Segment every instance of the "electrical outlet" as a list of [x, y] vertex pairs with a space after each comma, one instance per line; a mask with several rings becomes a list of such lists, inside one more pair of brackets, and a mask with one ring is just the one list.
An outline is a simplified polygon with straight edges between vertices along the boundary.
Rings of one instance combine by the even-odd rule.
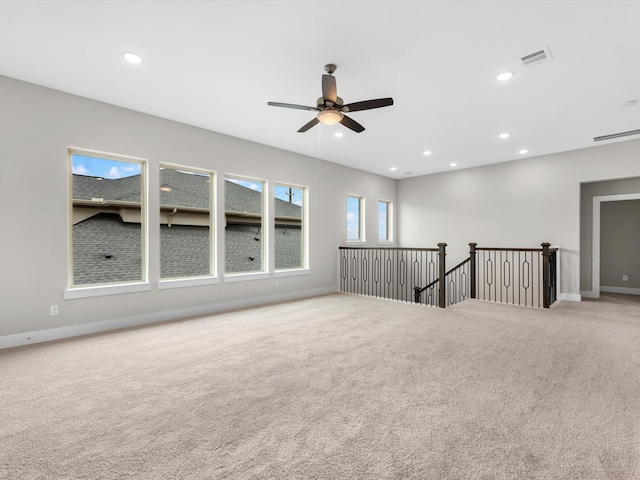
[[628, 281], [629, 277], [628, 279], [628, 275], [623, 275], [622, 278], [623, 281]]
[[51, 305], [50, 308], [50, 316], [54, 316], [59, 315], [59, 306], [57, 305]]

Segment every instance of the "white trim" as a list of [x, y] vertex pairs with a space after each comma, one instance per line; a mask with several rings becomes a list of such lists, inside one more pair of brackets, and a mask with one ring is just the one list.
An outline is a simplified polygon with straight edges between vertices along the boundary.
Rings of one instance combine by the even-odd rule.
[[64, 289], [64, 300], [110, 295], [128, 293], [142, 292], [151, 290], [151, 284], [148, 282], [142, 282], [140, 283], [126, 284], [93, 286], [68, 289]]
[[226, 274], [223, 278], [223, 282], [226, 283], [255, 280], [271, 278], [271, 273], [267, 272], [255, 272], [253, 273], [246, 273], [230, 274]]
[[[133, 291], [144, 291], [137, 289], [128, 289], [122, 292], [112, 292], [108, 290], [101, 292], [84, 293], [94, 288], [101, 289], [106, 287], [102, 285], [74, 287], [73, 240], [73, 211], [74, 207], [73, 196], [73, 156], [76, 155], [92, 157], [101, 160], [109, 160], [124, 163], [132, 163], [140, 166], [140, 228], [141, 242], [140, 246], [141, 260], [141, 284], [149, 284], [149, 204], [148, 200], [149, 184], [149, 163], [148, 159], [128, 155], [111, 153], [77, 147], [67, 146], [68, 164], [68, 216], [67, 223], [68, 227], [67, 248], [68, 252], [67, 265], [67, 283], [68, 287], [64, 292], [64, 299], [81, 298], [103, 295], [109, 295], [113, 293], [127, 293]], [[114, 287], [126, 286], [129, 284], [119, 284]], [[144, 290], [150, 290], [150, 287]]]
[[[193, 173], [209, 177], [209, 213], [209, 222], [208, 226], [210, 234], [209, 237], [209, 271], [215, 276], [217, 265], [217, 247], [216, 249], [217, 236], [212, 232], [216, 232], [217, 221], [216, 202], [216, 175], [216, 171], [183, 165], [160, 162], [158, 166], [158, 179], [162, 169], [168, 169], [187, 173], [188, 174]], [[158, 289], [169, 288], [174, 288], [161, 279], [158, 282]], [[159, 204], [159, 211], [160, 217], [159, 228], [162, 224], [162, 204]], [[187, 285], [179, 284], [174, 287], [188, 286]], [[159, 286], [162, 281], [166, 286]], [[162, 257], [161, 248], [160, 249], [160, 258]], [[219, 283], [217, 281], [207, 283]], [[162, 188], [161, 183], [158, 187]], [[161, 197], [159, 193], [158, 199]]]
[[196, 278], [192, 277], [190, 278], [178, 278], [166, 279], [157, 281], [157, 286], [156, 284], [158, 290], [166, 289], [187, 287], [217, 284], [221, 283], [219, 277], [200, 277]]
[[599, 294], [597, 295], [592, 291], [581, 291], [581, 296], [585, 298], [599, 298]]
[[589, 298], [599, 298], [600, 290], [600, 256], [601, 204], [602, 202], [615, 201], [636, 200], [640, 199], [640, 193], [635, 193], [631, 194], [621, 194], [598, 196], [593, 196], [593, 215], [592, 238], [592, 293], [594, 296]]
[[[270, 269], [270, 247], [273, 219], [270, 218], [270, 204], [274, 201], [271, 197], [270, 192], [269, 182], [265, 179], [240, 175], [226, 172], [224, 175], [223, 181], [224, 191], [223, 198], [226, 198], [226, 180], [235, 183], [233, 180], [237, 180], [242, 182], [259, 183], [262, 185], [262, 197], [261, 202], [262, 206], [260, 228], [262, 238], [261, 245], [261, 270], [257, 273], [267, 273]], [[223, 228], [224, 241], [222, 245], [226, 242], [226, 234]], [[227, 280], [230, 281], [240, 281], [241, 279], [236, 280]], [[226, 214], [225, 216], [225, 227], [226, 229]], [[266, 278], [271, 277], [268, 273]], [[225, 277], [225, 281], [230, 277]], [[259, 278], [254, 276], [252, 279]]]
[[120, 154], [107, 152], [80, 147], [68, 146], [67, 148], [70, 153], [74, 153], [79, 155], [102, 158], [111, 160], [120, 161], [127, 161], [135, 163], [144, 163], [148, 162], [148, 158], [138, 157], [124, 154]]
[[[394, 240], [393, 232], [392, 209], [392, 201], [383, 199], [378, 199], [377, 203], [376, 216], [377, 219], [376, 224], [377, 229], [378, 229], [376, 237], [379, 245], [392, 244]], [[387, 207], [386, 208], [386, 216], [387, 238], [383, 239], [379, 239], [380, 232], [379, 229], [379, 209], [380, 203], [385, 203]]]
[[274, 272], [273, 275], [274, 278], [288, 277], [292, 276], [307, 275], [311, 273], [311, 270], [307, 268], [300, 268], [302, 269], [297, 269], [279, 270]]
[[[303, 265], [302, 269], [308, 269], [309, 263], [309, 188], [310, 187], [294, 183], [273, 181], [273, 194], [271, 197], [270, 201], [273, 201], [273, 210], [274, 212], [273, 219], [270, 219], [270, 227], [273, 222], [274, 237], [273, 242], [275, 247], [275, 191], [277, 187], [293, 188], [300, 189], [302, 193], [302, 217], [301, 221], [302, 235], [302, 257]], [[271, 253], [273, 257], [273, 264], [275, 269], [275, 250]]]
[[28, 332], [0, 337], [0, 349], [10, 348], [79, 336], [156, 323], [164, 321], [177, 320], [194, 316], [212, 314], [242, 308], [252, 307], [285, 301], [296, 300], [336, 292], [337, 286], [316, 289], [257, 298], [250, 298], [237, 301], [171, 310], [154, 313], [78, 325]]
[[619, 287], [615, 286], [600, 286], [600, 292], [615, 293], [635, 295], [640, 295], [640, 288]]
[[558, 300], [564, 300], [571, 301], [580, 302], [582, 299], [580, 294], [564, 293], [560, 293], [556, 296]]

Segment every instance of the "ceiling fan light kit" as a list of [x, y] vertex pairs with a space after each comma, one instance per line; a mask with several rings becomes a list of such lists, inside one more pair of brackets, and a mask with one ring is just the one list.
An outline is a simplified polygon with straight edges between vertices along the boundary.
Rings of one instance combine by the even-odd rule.
[[339, 111], [332, 108], [328, 108], [319, 112], [317, 115], [317, 119], [324, 125], [334, 125], [338, 123], [343, 119], [344, 115]]
[[333, 74], [337, 68], [335, 64], [328, 64], [324, 66], [327, 73], [322, 76], [322, 96], [317, 101], [315, 107], [276, 102], [268, 102], [268, 105], [280, 107], [313, 111], [318, 111], [317, 116], [298, 130], [298, 133], [302, 133], [319, 123], [326, 125], [334, 125], [339, 123], [356, 132], [360, 133], [366, 129], [357, 122], [343, 113], [374, 109], [393, 105], [393, 98], [385, 98], [362, 101], [344, 105], [343, 99], [337, 96], [336, 80]]

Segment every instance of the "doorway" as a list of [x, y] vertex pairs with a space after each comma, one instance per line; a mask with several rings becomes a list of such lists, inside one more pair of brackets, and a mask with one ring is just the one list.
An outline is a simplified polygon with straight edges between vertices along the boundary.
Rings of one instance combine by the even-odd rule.
[[[640, 193], [626, 194], [595, 196], [593, 198], [592, 265], [592, 298], [599, 298], [601, 290], [614, 293], [640, 294], [640, 270], [636, 265], [636, 253], [624, 247], [628, 238], [619, 238], [620, 246], [627, 251], [622, 254], [627, 254], [626, 267], [621, 267], [620, 262], [614, 261], [616, 265], [610, 266], [612, 258], [611, 253], [611, 242], [607, 239], [607, 252], [602, 252], [602, 209], [604, 202], [623, 202], [640, 200]], [[608, 263], [605, 270], [607, 282], [616, 284], [601, 286], [603, 269], [600, 264], [604, 256]], [[616, 268], [631, 269], [630, 273], [617, 272]], [[640, 217], [635, 225], [621, 225], [625, 227], [640, 225]], [[619, 282], [626, 282], [632, 280], [627, 286]], [[640, 242], [635, 241], [636, 246]], [[633, 211], [635, 205], [630, 209]], [[639, 257], [640, 252], [636, 252]], [[623, 280], [624, 275], [627, 279]]]

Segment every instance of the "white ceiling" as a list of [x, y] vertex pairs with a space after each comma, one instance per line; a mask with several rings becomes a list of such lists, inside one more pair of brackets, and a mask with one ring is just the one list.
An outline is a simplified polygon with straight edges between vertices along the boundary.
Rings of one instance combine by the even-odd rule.
[[[0, 74], [222, 133], [399, 179], [451, 169], [453, 161], [459, 169], [522, 158], [518, 151], [526, 147], [533, 156], [594, 146], [594, 136], [640, 129], [640, 1], [204, 1], [0, 1]], [[338, 94], [346, 103], [391, 96], [395, 106], [349, 114], [367, 129], [359, 135], [340, 125], [315, 127], [303, 134], [295, 131], [314, 117], [312, 112], [266, 106], [268, 101], [312, 105], [321, 94], [321, 77], [326, 63], [335, 63]], [[548, 46], [554, 60], [525, 68], [519, 58]], [[145, 61], [136, 67], [123, 61], [122, 51], [138, 52]], [[495, 76], [506, 70], [516, 73], [509, 82], [499, 83]], [[504, 131], [512, 135], [507, 141], [497, 138]], [[338, 130], [346, 133], [340, 140], [332, 135]]]

